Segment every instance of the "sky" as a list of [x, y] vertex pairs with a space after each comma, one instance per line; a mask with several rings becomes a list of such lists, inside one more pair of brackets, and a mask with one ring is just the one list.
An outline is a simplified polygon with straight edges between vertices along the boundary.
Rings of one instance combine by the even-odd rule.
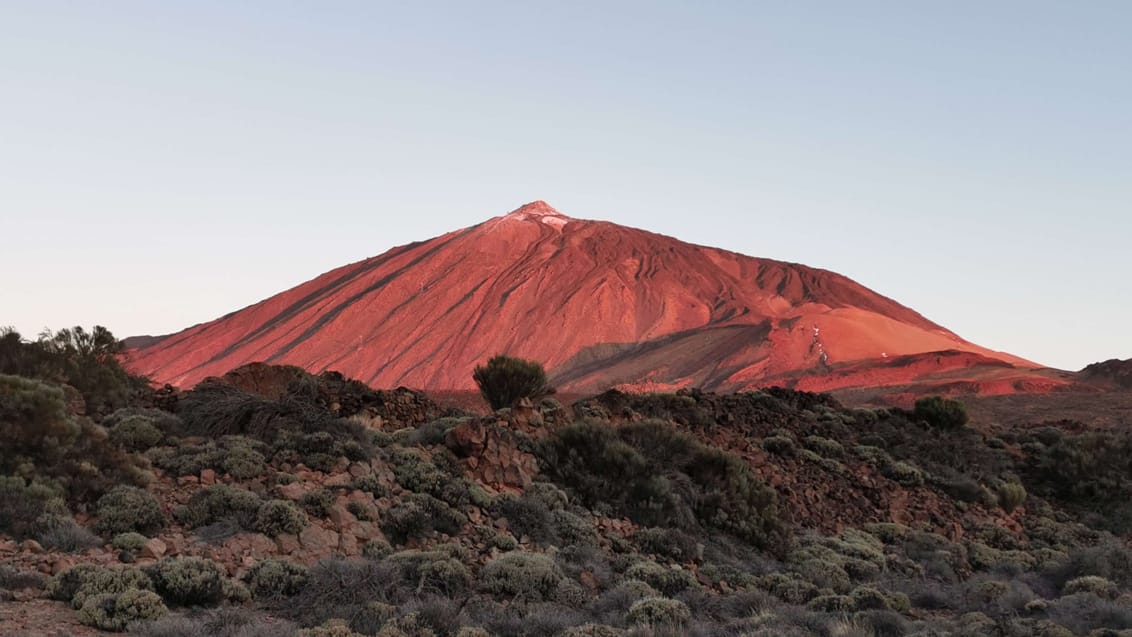
[[476, 223], [541, 198], [569, 216], [607, 220], [725, 249], [834, 270], [899, 301], [975, 343], [1066, 370], [1132, 353], [1132, 3], [1122, 1], [719, 1], [233, 2], [72, 2], [0, 0], [0, 321], [30, 337], [45, 328], [102, 324], [119, 336], [170, 333], [244, 307], [335, 267]]

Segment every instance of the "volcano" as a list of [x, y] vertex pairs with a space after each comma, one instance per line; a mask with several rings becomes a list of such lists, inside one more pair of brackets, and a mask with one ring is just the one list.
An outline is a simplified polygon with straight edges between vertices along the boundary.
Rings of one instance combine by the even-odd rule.
[[336, 269], [253, 305], [182, 332], [145, 341], [129, 353], [129, 366], [158, 382], [185, 387], [253, 361], [296, 365], [313, 372], [335, 370], [376, 387], [404, 386], [428, 390], [471, 390], [473, 367], [498, 353], [541, 361], [560, 390], [591, 393], [612, 387], [656, 391], [690, 387], [727, 392], [776, 385], [819, 391], [873, 387], [910, 387], [993, 393], [1054, 390], [1072, 381], [1023, 359], [972, 344], [908, 308], [834, 272], [686, 243], [674, 238], [606, 222], [570, 218], [539, 200], [503, 216]]

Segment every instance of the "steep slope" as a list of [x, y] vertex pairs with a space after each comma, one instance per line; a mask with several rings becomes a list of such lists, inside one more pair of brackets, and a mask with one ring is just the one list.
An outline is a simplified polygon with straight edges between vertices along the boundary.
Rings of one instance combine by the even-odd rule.
[[772, 378], [781, 385], [801, 382], [810, 389], [876, 384], [900, 384], [953, 367], [879, 374], [896, 358], [946, 351], [968, 353], [966, 371], [990, 368], [1000, 375], [1034, 375], [1037, 365], [971, 344], [917, 313], [836, 273], [684, 243], [669, 237], [606, 222], [571, 219], [540, 201], [480, 224], [333, 270], [297, 287], [216, 320], [149, 343], [131, 353], [132, 367], [159, 381], [186, 387], [250, 361], [292, 364], [314, 371], [333, 369], [377, 387], [409, 386], [430, 389], [470, 389], [473, 365], [501, 352], [542, 361], [561, 388], [577, 391], [601, 390], [613, 384], [637, 388], [695, 386], [725, 390], [755, 387]]

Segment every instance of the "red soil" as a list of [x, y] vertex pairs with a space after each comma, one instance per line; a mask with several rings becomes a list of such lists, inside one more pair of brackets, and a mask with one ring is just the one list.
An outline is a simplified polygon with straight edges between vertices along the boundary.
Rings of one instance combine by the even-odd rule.
[[494, 354], [501, 353], [542, 361], [561, 390], [581, 392], [602, 390], [612, 385], [658, 389], [697, 386], [713, 390], [739, 390], [772, 383], [816, 390], [948, 381], [987, 382], [995, 393], [1028, 382], [1053, 383], [1036, 364], [971, 344], [906, 307], [833, 272], [688, 244], [666, 236], [604, 222], [572, 219], [536, 201], [505, 216], [333, 270], [306, 283], [224, 317], [169, 336], [130, 352], [131, 367], [159, 381], [184, 387], [252, 361], [298, 365], [314, 372], [333, 369], [377, 387], [407, 386], [432, 390], [472, 390], [471, 369]]

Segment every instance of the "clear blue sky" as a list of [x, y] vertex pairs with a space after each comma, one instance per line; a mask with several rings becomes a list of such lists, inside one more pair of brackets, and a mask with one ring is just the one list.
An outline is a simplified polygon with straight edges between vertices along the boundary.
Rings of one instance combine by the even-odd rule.
[[898, 300], [973, 341], [1065, 369], [1132, 354], [1132, 5], [1126, 1], [653, 2], [67, 2], [5, 0], [0, 6], [0, 320], [31, 336], [44, 327], [103, 324], [120, 336], [174, 331], [250, 304], [334, 267], [483, 220], [540, 198], [573, 216], [606, 219], [736, 251], [833, 269]]

